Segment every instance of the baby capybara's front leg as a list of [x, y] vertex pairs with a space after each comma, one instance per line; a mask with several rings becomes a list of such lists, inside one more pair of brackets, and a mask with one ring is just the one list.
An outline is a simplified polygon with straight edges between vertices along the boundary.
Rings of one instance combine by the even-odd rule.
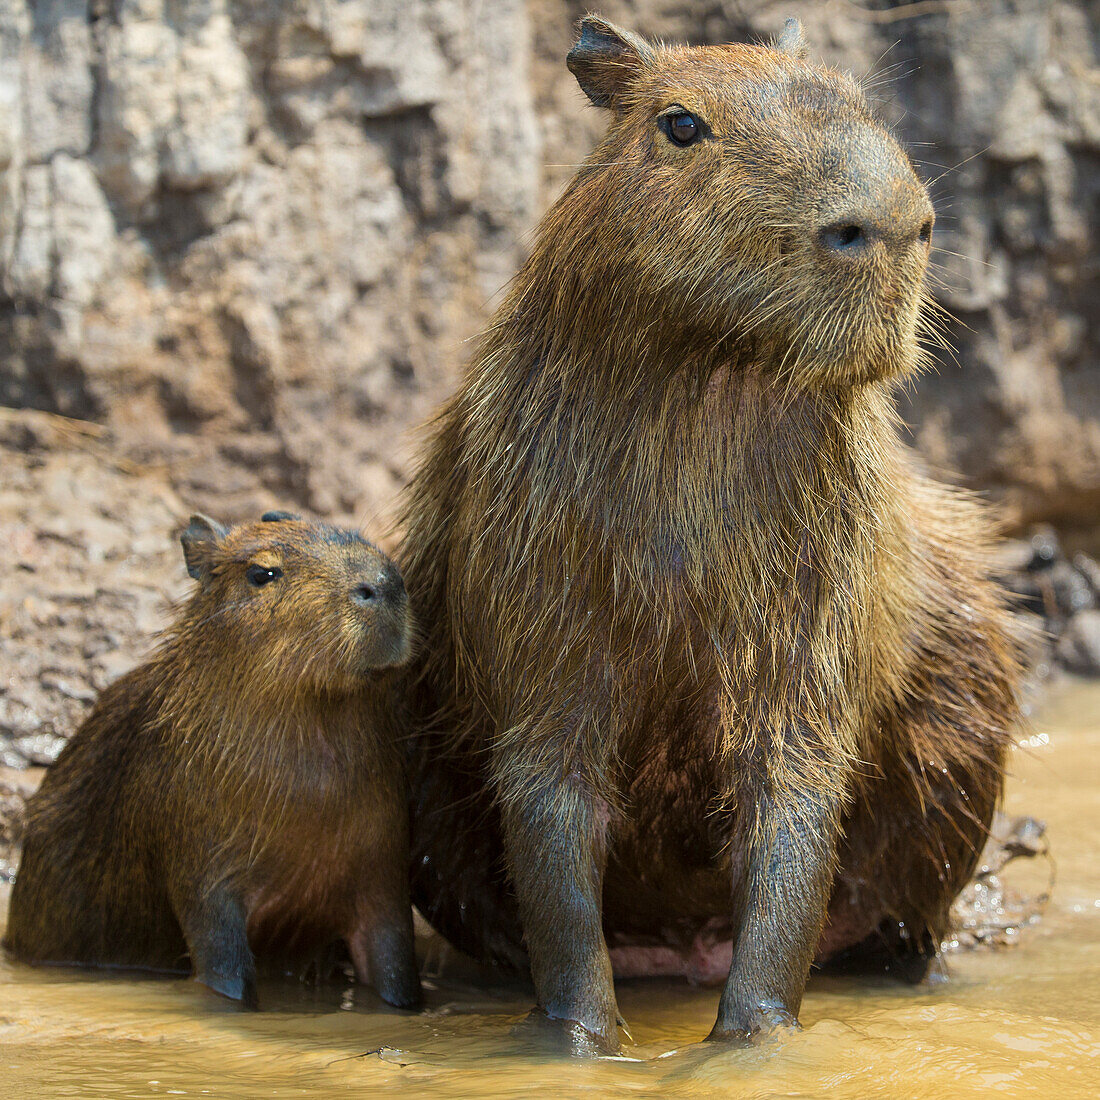
[[774, 790], [760, 798], [755, 808], [756, 822], [749, 836], [748, 858], [742, 880], [734, 885], [734, 912], [735, 944], [730, 972], [721, 999], [717, 1021], [708, 1038], [712, 1040], [741, 1042], [778, 1027], [795, 1027], [812, 959], [825, 919], [839, 827], [840, 798], [832, 791]]
[[250, 1009], [258, 1008], [255, 962], [247, 939], [247, 917], [241, 897], [229, 884], [223, 882], [191, 892], [176, 891], [173, 904], [189, 950], [194, 980]]
[[357, 978], [362, 984], [371, 984], [381, 998], [395, 1007], [414, 1009], [421, 1004], [422, 994], [415, 954], [415, 937], [409, 888], [408, 861], [408, 816], [404, 797], [396, 797], [400, 788], [394, 787], [391, 803], [375, 822], [375, 831], [369, 846], [369, 855], [359, 876], [359, 891], [355, 907], [355, 925], [346, 936]]
[[[610, 960], [602, 928], [602, 888], [606, 857], [607, 805], [573, 776], [557, 781], [542, 776], [535, 784], [525, 784], [521, 792], [505, 786], [501, 792], [506, 857], [519, 904], [539, 1010], [563, 1030], [574, 1053], [612, 1053], [618, 1050], [618, 1018]], [[504, 770], [511, 778], [523, 775], [519, 760], [515, 771]]]
[[415, 939], [411, 907], [406, 890], [403, 899], [395, 889], [389, 897], [372, 896], [369, 905], [362, 906], [359, 928], [347, 938], [357, 979], [362, 983], [372, 985], [381, 998], [395, 1007], [413, 1009], [421, 1005], [422, 995], [415, 955]]

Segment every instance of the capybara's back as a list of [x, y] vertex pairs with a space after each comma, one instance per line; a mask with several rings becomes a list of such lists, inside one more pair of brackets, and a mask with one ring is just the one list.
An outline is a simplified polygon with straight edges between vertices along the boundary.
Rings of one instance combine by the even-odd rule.
[[436, 429], [406, 499], [403, 568], [427, 638], [408, 680], [414, 732], [414, 901], [439, 930], [474, 955], [532, 971], [540, 1009], [582, 1046], [618, 1047], [613, 974], [673, 973], [726, 982], [712, 1038], [736, 1041], [795, 1021], [811, 962], [845, 951], [891, 958], [918, 972], [936, 950], [950, 903], [972, 869], [1001, 788], [1004, 750], [1016, 717], [1017, 652], [1004, 603], [988, 576], [986, 519], [974, 500], [929, 481], [898, 437], [892, 389], [919, 366], [923, 285], [934, 220], [928, 193], [852, 78], [812, 63], [795, 25], [776, 46], [657, 46], [592, 16], [567, 59], [585, 94], [608, 113], [608, 132], [542, 222], [536, 242]]
[[24, 853], [12, 895], [6, 945], [26, 961], [175, 970], [189, 967], [201, 982], [230, 997], [255, 1004], [255, 960], [284, 973], [320, 964], [343, 939], [359, 976], [396, 1004], [413, 1004], [419, 999], [407, 881], [407, 818], [404, 771], [393, 730], [391, 669], [408, 658], [411, 627], [404, 584], [393, 563], [355, 533], [271, 512], [261, 522], [229, 529], [196, 515], [182, 537], [188, 571], [199, 584], [152, 658], [110, 686], [54, 764], [28, 808]]
[[[22, 857], [10, 907], [5, 946], [24, 961], [187, 971], [187, 948], [168, 899], [156, 849], [156, 831], [145, 822], [149, 808], [134, 806], [135, 762], [158, 755], [153, 723], [157, 705], [140, 670], [120, 678], [101, 695], [91, 716], [55, 762], [28, 806]], [[155, 739], [153, 744], [142, 746], [142, 732]]]

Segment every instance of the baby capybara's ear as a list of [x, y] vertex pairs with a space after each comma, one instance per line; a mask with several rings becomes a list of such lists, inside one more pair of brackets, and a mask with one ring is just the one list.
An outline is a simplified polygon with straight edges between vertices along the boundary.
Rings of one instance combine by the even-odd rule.
[[653, 48], [643, 39], [595, 15], [587, 15], [581, 21], [579, 38], [567, 56], [567, 64], [582, 89], [592, 102], [601, 107], [611, 107], [623, 91], [654, 58]]
[[212, 570], [215, 554], [228, 533], [228, 529], [216, 521], [204, 515], [196, 513], [191, 516], [187, 527], [180, 537], [188, 573], [194, 579], [204, 582], [209, 580]]
[[795, 18], [788, 18], [785, 22], [783, 29], [775, 43], [775, 48], [780, 52], [799, 60], [805, 59], [808, 52], [808, 47], [801, 22]]

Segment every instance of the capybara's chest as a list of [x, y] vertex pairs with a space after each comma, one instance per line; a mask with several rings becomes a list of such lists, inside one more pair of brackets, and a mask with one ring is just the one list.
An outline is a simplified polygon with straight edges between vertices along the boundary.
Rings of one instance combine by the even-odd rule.
[[653, 928], [651, 916], [658, 913], [673, 925], [682, 918], [687, 932], [711, 915], [727, 911], [731, 863], [738, 858], [736, 842], [731, 844], [731, 824], [736, 822], [736, 810], [726, 800], [727, 783], [721, 754], [722, 724], [719, 712], [717, 685], [711, 684], [698, 696], [652, 709], [623, 742], [620, 797], [609, 822], [609, 856], [605, 887], [605, 911], [617, 928]]
[[258, 954], [287, 952], [342, 935], [353, 923], [357, 893], [365, 887], [370, 870], [369, 834], [359, 814], [350, 809], [342, 817], [339, 812], [310, 818], [305, 814], [296, 814], [284, 821], [278, 831], [263, 838], [245, 870], [245, 907], [248, 914], [249, 936]]
[[242, 795], [226, 803], [222, 812], [237, 819], [224, 825], [226, 857], [232, 875], [241, 881], [250, 928], [259, 940], [292, 936], [293, 928], [310, 926], [341, 929], [346, 926], [378, 826], [373, 810], [383, 793], [354, 769], [316, 749], [308, 753], [284, 753], [279, 766], [240, 788]]

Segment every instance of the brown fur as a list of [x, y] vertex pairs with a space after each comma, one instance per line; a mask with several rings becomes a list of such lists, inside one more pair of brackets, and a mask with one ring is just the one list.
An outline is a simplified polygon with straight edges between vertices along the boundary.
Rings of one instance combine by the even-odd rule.
[[[544, 220], [535, 245], [435, 431], [405, 502], [403, 570], [430, 635], [412, 674], [415, 902], [440, 931], [475, 956], [532, 971], [541, 1010], [602, 1050], [617, 1046], [611, 959], [706, 976], [706, 951], [724, 943], [729, 972], [712, 1038], [735, 1038], [795, 1020], [811, 961], [839, 953], [927, 958], [943, 932], [948, 905], [969, 876], [1001, 788], [1005, 746], [1016, 718], [1017, 645], [986, 560], [988, 519], [974, 499], [928, 480], [898, 436], [892, 388], [915, 371], [932, 208], [903, 151], [872, 115], [853, 80], [806, 61], [798, 27], [785, 31], [782, 47], [660, 48], [589, 16], [569, 63], [590, 99], [611, 111], [609, 131]], [[680, 148], [666, 130], [675, 105], [706, 124], [699, 141]], [[856, 224], [857, 250], [844, 252], [844, 228]]]
[[[182, 538], [189, 570], [200, 583], [153, 658], [109, 687], [49, 772], [29, 808], [24, 851], [11, 901], [7, 946], [26, 961], [175, 970], [190, 962], [196, 977], [222, 994], [255, 1003], [254, 953], [269, 968], [299, 970], [345, 939], [358, 976], [395, 1005], [419, 1000], [407, 882], [407, 803], [404, 772], [393, 739], [388, 676], [380, 671], [405, 661], [411, 644], [408, 601], [399, 573], [384, 555], [356, 534], [274, 512], [263, 522], [227, 529], [196, 516]], [[248, 579], [256, 567], [282, 572], [260, 587]]]

